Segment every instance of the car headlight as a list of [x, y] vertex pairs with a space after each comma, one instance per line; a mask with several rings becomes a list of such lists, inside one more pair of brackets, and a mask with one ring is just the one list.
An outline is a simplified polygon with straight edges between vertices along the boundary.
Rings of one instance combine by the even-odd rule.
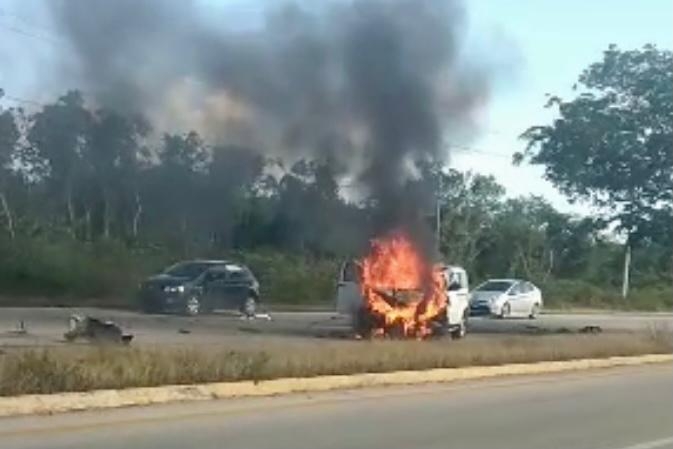
[[178, 292], [176, 293], [181, 293], [185, 291], [185, 289], [184, 285], [180, 285], [176, 286], [168, 286], [164, 287], [164, 291], [169, 293], [173, 293]]

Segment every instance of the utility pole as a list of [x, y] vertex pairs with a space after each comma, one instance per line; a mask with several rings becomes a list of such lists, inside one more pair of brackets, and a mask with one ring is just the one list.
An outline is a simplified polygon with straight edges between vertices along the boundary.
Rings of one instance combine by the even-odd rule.
[[435, 196], [435, 240], [437, 256], [441, 258], [441, 206], [442, 184], [442, 173], [440, 169], [437, 175], [437, 186]]
[[624, 262], [623, 279], [622, 292], [622, 296], [625, 300], [628, 296], [629, 286], [630, 270], [631, 256], [630, 239], [627, 239], [626, 246]]
[[441, 204], [438, 196], [436, 202], [436, 208], [435, 215], [436, 219], [435, 228], [435, 232], [436, 246], [437, 254], [440, 254], [441, 227]]

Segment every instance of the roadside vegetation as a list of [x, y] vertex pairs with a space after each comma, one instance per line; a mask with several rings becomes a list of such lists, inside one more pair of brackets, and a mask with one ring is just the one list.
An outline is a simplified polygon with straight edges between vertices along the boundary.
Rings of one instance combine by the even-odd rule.
[[79, 347], [39, 349], [10, 349], [0, 355], [0, 395], [12, 395], [117, 388], [248, 380], [261, 380], [288, 377], [306, 377], [324, 375], [496, 365], [502, 364], [661, 353], [670, 353], [673, 348], [670, 332], [658, 330], [647, 334], [549, 335], [532, 338], [523, 336], [498, 339], [472, 339], [451, 343], [445, 341], [425, 342], [410, 341], [340, 342], [301, 343], [293, 341], [258, 343], [232, 349], [227, 347], [111, 347]]
[[[0, 239], [0, 306], [99, 306], [121, 308], [135, 308], [135, 290], [141, 280], [183, 257], [228, 257], [248, 264], [261, 282], [263, 299], [268, 303], [278, 306], [307, 306], [332, 307], [334, 298], [337, 272], [342, 259], [336, 256], [309, 256], [294, 252], [283, 252], [271, 250], [251, 250], [247, 251], [175, 253], [160, 247], [128, 247], [121, 242], [109, 241], [81, 242], [68, 239], [26, 239], [17, 237], [14, 241]], [[667, 280], [667, 273], [658, 273], [654, 270], [634, 273], [631, 292], [626, 300], [621, 295], [619, 273], [622, 254], [617, 244], [602, 253], [600, 267], [592, 274], [590, 269], [569, 278], [557, 276], [531, 275], [514, 270], [506, 272], [511, 276], [523, 276], [533, 280], [543, 290], [546, 308], [598, 308], [628, 310], [669, 311], [673, 309], [673, 289]], [[645, 260], [652, 250], [639, 250], [634, 257], [641, 268], [653, 262]], [[481, 280], [472, 276], [471, 282], [473, 287]], [[597, 258], [601, 250], [595, 249], [591, 257]], [[473, 264], [472, 272], [479, 271]]]
[[[376, 199], [354, 199], [361, 193], [333, 158], [280, 162], [253, 148], [207, 143], [196, 132], [156, 134], [147, 119], [89, 106], [80, 92], [70, 91], [53, 102], [28, 110], [0, 107], [0, 305], [56, 305], [77, 304], [131, 307], [136, 284], [144, 277], [177, 260], [194, 257], [232, 258], [247, 263], [261, 280], [263, 301], [284, 304], [330, 304], [333, 298], [336, 272], [341, 259], [359, 254], [375, 231]], [[493, 177], [446, 168], [437, 161], [420, 165], [421, 179], [409, 182], [409, 188], [428, 192], [439, 201], [441, 212], [440, 252], [443, 260], [465, 266], [474, 284], [490, 277], [525, 277], [542, 287], [547, 307], [604, 307], [625, 309], [668, 310], [673, 309], [673, 197], [671, 140], [673, 136], [673, 86], [670, 51], [649, 46], [626, 52], [611, 46], [600, 61], [587, 68], [578, 79], [578, 97], [567, 100], [552, 96], [548, 106], [558, 108], [558, 119], [549, 125], [531, 127], [521, 135], [529, 147], [513, 161], [542, 166], [546, 178], [571, 200], [593, 205], [596, 213], [582, 217], [559, 211], [539, 196], [509, 198]], [[626, 300], [620, 296], [626, 252], [631, 254], [631, 290]]]

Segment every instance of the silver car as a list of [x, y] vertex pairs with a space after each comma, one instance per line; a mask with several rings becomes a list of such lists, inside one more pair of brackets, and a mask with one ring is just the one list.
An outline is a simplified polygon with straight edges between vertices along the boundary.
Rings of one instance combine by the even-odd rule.
[[474, 289], [470, 297], [470, 316], [477, 316], [489, 315], [501, 318], [518, 316], [534, 319], [541, 311], [543, 303], [540, 289], [528, 281], [517, 279], [490, 279]]

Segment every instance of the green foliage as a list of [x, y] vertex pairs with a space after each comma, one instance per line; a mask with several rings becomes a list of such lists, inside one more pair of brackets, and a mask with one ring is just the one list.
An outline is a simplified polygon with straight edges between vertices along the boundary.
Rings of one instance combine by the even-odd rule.
[[261, 293], [263, 300], [274, 303], [295, 304], [328, 303], [334, 300], [336, 285], [336, 275], [338, 271], [338, 262], [329, 259], [300, 256], [288, 253], [265, 251], [263, 252], [247, 252], [236, 254], [234, 257], [248, 265], [258, 278], [261, 286]]
[[[166, 264], [169, 259], [166, 254], [153, 250], [129, 249], [119, 242], [109, 241], [100, 241], [93, 243], [80, 242], [66, 237], [54, 239], [19, 237], [13, 240], [0, 238], [0, 290], [4, 296], [0, 302], [21, 304], [23, 300], [14, 296], [23, 296], [41, 303], [87, 303], [128, 307], [139, 282], [143, 277]], [[42, 296], [54, 297], [53, 302], [33, 297]]]
[[673, 286], [662, 282], [639, 288], [633, 288], [627, 300], [621, 296], [621, 292], [617, 287], [603, 286], [583, 280], [552, 280], [539, 284], [544, 296], [545, 306], [552, 308], [604, 308], [628, 310], [670, 311], [673, 306]]
[[11, 161], [12, 156], [20, 135], [13, 112], [9, 110], [4, 111], [0, 110], [0, 172], [4, 173], [8, 165]]
[[[120, 307], [135, 307], [134, 296], [138, 283], [150, 274], [154, 274], [182, 256], [163, 250], [147, 248], [129, 248], [119, 242], [112, 241], [80, 242], [64, 236], [57, 239], [0, 239], [0, 304], [62, 304], [84, 304]], [[258, 251], [211, 255], [237, 260], [249, 265], [260, 281], [263, 302], [291, 304], [326, 303], [334, 299], [337, 262], [329, 259], [309, 257], [274, 251]]]
[[478, 269], [478, 259], [484, 251], [486, 241], [492, 236], [497, 224], [497, 215], [504, 197], [504, 188], [496, 182], [493, 177], [476, 174], [469, 172], [463, 173], [456, 170], [450, 170], [445, 173], [439, 172], [441, 187], [441, 197], [442, 231], [440, 249], [449, 259], [460, 263], [471, 273]]
[[[319, 160], [298, 159], [288, 168], [284, 161], [268, 159], [254, 149], [229, 144], [209, 145], [195, 132], [164, 134], [161, 139], [151, 139], [151, 125], [146, 119], [102, 108], [88, 108], [79, 92], [71, 91], [32, 114], [14, 109], [0, 111], [0, 226], [0, 295], [58, 296], [63, 301], [78, 298], [104, 298], [108, 304], [129, 305], [138, 281], [172, 261], [192, 257], [231, 257], [247, 263], [260, 278], [265, 301], [285, 303], [331, 303], [338, 261], [361, 253], [378, 221], [379, 211], [370, 197], [358, 203], [346, 201], [352, 191], [338, 188], [344, 168], [329, 156]], [[474, 281], [491, 277], [525, 277], [543, 286], [549, 304], [657, 308], [669, 306], [673, 254], [673, 152], [673, 81], [671, 53], [651, 46], [624, 52], [613, 46], [581, 75], [579, 96], [568, 101], [555, 97], [548, 104], [558, 107], [559, 116], [551, 125], [532, 127], [522, 135], [529, 147], [515, 159], [545, 166], [545, 176], [573, 200], [590, 200], [603, 209], [607, 218], [577, 217], [559, 212], [540, 197], [509, 198], [492, 176], [449, 170], [430, 160], [421, 163], [421, 178], [408, 184], [409, 191], [433, 194], [438, 199], [441, 213], [440, 253], [446, 261], [465, 266]], [[619, 296], [624, 251], [614, 237], [615, 229], [628, 235], [632, 248], [632, 296], [626, 304]]]
[[[579, 79], [582, 90], [575, 99], [568, 101], [553, 96], [548, 105], [558, 107], [559, 116], [551, 125], [530, 127], [522, 136], [528, 143], [528, 150], [522, 155], [517, 155], [516, 161], [526, 160], [545, 167], [545, 177], [572, 198], [590, 200], [604, 209], [609, 219], [613, 221], [633, 239], [645, 238], [656, 239], [664, 233], [669, 237], [673, 232], [671, 217], [673, 210], [673, 153], [669, 150], [673, 135], [673, 53], [648, 45], [639, 50], [622, 51], [613, 45], [604, 54], [603, 60], [592, 65], [583, 72]], [[660, 225], [655, 228], [650, 225], [655, 221]]]

